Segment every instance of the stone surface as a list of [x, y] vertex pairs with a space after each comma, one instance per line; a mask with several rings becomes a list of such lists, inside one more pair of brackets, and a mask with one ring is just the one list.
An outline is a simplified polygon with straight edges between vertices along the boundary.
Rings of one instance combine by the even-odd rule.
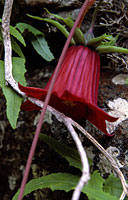
[[64, 7], [67, 6], [65, 7], [72, 6], [73, 4], [77, 4], [79, 2], [76, 0], [23, 0], [21, 1], [28, 5], [32, 6], [45, 5], [58, 5], [60, 7]]

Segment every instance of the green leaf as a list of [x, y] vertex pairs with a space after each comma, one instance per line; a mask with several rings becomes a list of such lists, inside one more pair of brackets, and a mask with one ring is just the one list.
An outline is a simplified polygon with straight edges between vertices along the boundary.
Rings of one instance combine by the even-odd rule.
[[[5, 95], [6, 101], [6, 109], [7, 117], [13, 129], [17, 128], [16, 127], [17, 120], [19, 115], [21, 103], [22, 101], [22, 97], [17, 94], [10, 86], [6, 86], [4, 76], [5, 78], [4, 69], [4, 63], [1, 59], [0, 61], [0, 87], [2, 87], [3, 94]], [[14, 78], [17, 82], [21, 82], [24, 86], [26, 83], [24, 76], [25, 70], [25, 65], [24, 67], [25, 60], [22, 58], [14, 58], [12, 59], [13, 69], [13, 74]]]
[[23, 85], [25, 86], [26, 84], [26, 80], [24, 76], [25, 72], [26, 72], [25, 65], [25, 59], [16, 57], [13, 57], [12, 59], [12, 63], [13, 67], [12, 71], [14, 78], [17, 82], [19, 82]]
[[[112, 40], [113, 40], [113, 39], [112, 35], [109, 35], [105, 33], [106, 34], [101, 35], [101, 36], [90, 39], [87, 44], [88, 46], [96, 48], [97, 47], [105, 40], [110, 40], [108, 41]], [[107, 43], [108, 43], [108, 42], [107, 41]]]
[[115, 46], [103, 45], [102, 44], [100, 45], [96, 48], [96, 52], [97, 51], [100, 53], [117, 53], [115, 52], [120, 53], [126, 53], [127, 54], [128, 53], [128, 49], [120, 47]]
[[54, 57], [51, 51], [50, 50], [48, 45], [47, 42], [43, 36], [37, 36], [34, 40], [34, 37], [31, 42], [34, 48], [40, 56], [44, 58], [44, 59], [48, 61], [52, 61], [54, 58]]
[[109, 177], [105, 180], [103, 188], [104, 191], [111, 194], [111, 195], [115, 196], [119, 198], [120, 197], [123, 190], [122, 185], [119, 178], [115, 177], [112, 173], [110, 176], [109, 174]]
[[126, 84], [128, 84], [128, 79], [126, 79]]
[[17, 27], [22, 34], [25, 30], [27, 30], [32, 33], [32, 34], [36, 36], [39, 35], [43, 35], [44, 37], [44, 34], [40, 31], [34, 27], [26, 23], [17, 23], [16, 25], [16, 29]]
[[[67, 192], [74, 189], [76, 186], [79, 180], [79, 178], [78, 176], [66, 173], [55, 173], [48, 175], [40, 178], [34, 179], [28, 182], [26, 185], [24, 193], [24, 196], [38, 189], [49, 188], [53, 191], [56, 190], [63, 190]], [[83, 189], [82, 192], [86, 194], [87, 195], [89, 200], [118, 200], [118, 198], [111, 195], [103, 191], [102, 187], [103, 187], [104, 180], [96, 170], [92, 175], [91, 178], [88, 183]], [[19, 192], [19, 189], [16, 194], [14, 196], [12, 200], [17, 200]]]
[[10, 34], [23, 44], [25, 47], [26, 45], [24, 39], [20, 32], [18, 30], [17, 31], [15, 27], [11, 26], [10, 27]]
[[[74, 22], [70, 16], [66, 18], [64, 18], [56, 14], [54, 14], [50, 12], [46, 9], [45, 9], [49, 15], [51, 15], [60, 20], [61, 20], [66, 23], [67, 27], [68, 26], [71, 30], [74, 24]], [[85, 45], [85, 40], [84, 35], [80, 29], [81, 28], [76, 28], [75, 32], [73, 37], [76, 43], [79, 43]]]
[[[57, 22], [54, 20], [47, 18], [43, 18], [35, 16], [29, 15], [28, 13], [28, 16], [34, 19], [44, 21], [49, 23], [55, 26], [63, 33], [66, 38], [69, 36], [69, 33], [65, 27], [58, 22]], [[75, 44], [75, 42], [72, 38], [71, 43], [71, 44]]]
[[103, 186], [104, 180], [97, 171], [93, 171], [95, 172], [92, 174], [90, 179], [87, 185], [83, 188], [82, 192], [86, 194], [87, 195], [89, 200], [93, 200], [91, 199], [96, 200], [118, 200], [118, 198], [110, 194], [103, 191]]
[[[76, 185], [79, 179], [79, 177], [77, 176], [66, 173], [54, 173], [46, 176], [44, 176], [40, 178], [34, 179], [28, 182], [26, 185], [24, 193], [24, 196], [38, 189], [49, 188], [53, 191], [56, 190], [65, 190], [67, 192], [75, 188]], [[12, 200], [17, 200], [18, 198], [19, 190], [14, 196]]]
[[[81, 28], [76, 28], [74, 34], [73, 39], [74, 37], [75, 42], [79, 44], [85, 45], [85, 40], [84, 35], [80, 29]], [[67, 25], [71, 30], [74, 24], [74, 22], [71, 17], [69, 17], [64, 20]]]
[[54, 139], [46, 135], [41, 133], [40, 135], [40, 139], [45, 142], [51, 147], [58, 153], [68, 161], [70, 166], [73, 166], [77, 168], [82, 169], [81, 163], [78, 153], [75, 149], [69, 147], [63, 144], [61, 144]]
[[12, 38], [11, 37], [11, 42], [12, 48], [21, 58], [25, 58], [23, 53], [20, 47], [16, 41]]

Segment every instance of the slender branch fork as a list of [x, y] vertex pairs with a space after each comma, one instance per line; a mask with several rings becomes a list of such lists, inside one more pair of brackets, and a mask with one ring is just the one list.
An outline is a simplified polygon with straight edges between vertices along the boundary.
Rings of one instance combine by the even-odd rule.
[[[63, 121], [66, 126], [70, 132], [73, 138], [79, 152], [82, 164], [82, 175], [79, 181], [78, 185], [77, 185], [72, 197], [72, 200], [78, 200], [82, 189], [85, 184], [86, 183], [87, 183], [90, 177], [89, 172], [89, 167], [87, 158], [86, 153], [78, 136], [73, 126], [80, 130], [97, 148], [101, 151], [110, 162], [120, 179], [123, 187], [123, 191], [120, 200], [123, 200], [128, 193], [128, 186], [122, 173], [118, 167], [117, 163], [115, 161], [110, 155], [93, 137], [77, 123], [70, 118], [66, 117], [66, 116], [50, 106], [48, 106], [44, 103], [36, 99], [32, 98], [27, 98], [34, 103], [42, 108], [44, 108], [45, 107], [43, 116], [45, 113], [46, 109], [54, 115], [56, 116], [56, 117], [59, 121]], [[12, 73], [12, 52], [10, 36], [9, 27], [10, 23], [10, 19], [13, 2], [13, 0], [5, 0], [4, 10], [2, 20], [2, 31], [4, 43], [5, 55], [5, 79], [7, 83], [8, 84], [17, 92], [24, 97], [26, 96], [25, 93], [24, 93], [19, 90], [17, 82], [14, 79]], [[67, 45], [62, 53], [63, 58], [65, 54], [71, 39], [76, 27], [79, 20], [75, 23], [75, 26], [71, 32], [70, 36], [66, 44], [68, 44]], [[18, 196], [18, 200], [22, 200], [24, 189], [24, 187], [23, 187], [19, 197]], [[29, 171], [30, 166], [29, 165], [28, 167], [27, 172], [23, 184], [25, 185]], [[43, 117], [39, 122], [38, 132], [40, 132], [40, 130], [42, 125]], [[34, 153], [35, 152], [32, 152], [28, 162], [31, 164], [31, 159]], [[56, 71], [56, 76], [63, 59], [61, 59], [61, 62], [57, 65], [59, 66], [57, 70]], [[85, 6], [83, 9], [86, 7], [86, 3], [90, 3], [92, 1], [85, 1], [87, 2], [83, 5]], [[33, 148], [36, 148], [37, 140], [39, 139], [36, 139], [35, 147]], [[82, 16], [79, 16], [80, 20]], [[55, 79], [54, 78], [53, 85], [55, 81]], [[52, 91], [52, 86], [51, 89]], [[50, 94], [49, 97], [50, 99]]]

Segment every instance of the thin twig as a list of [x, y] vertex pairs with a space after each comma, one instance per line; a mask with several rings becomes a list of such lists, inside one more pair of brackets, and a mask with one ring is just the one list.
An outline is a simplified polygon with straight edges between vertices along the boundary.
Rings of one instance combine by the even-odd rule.
[[86, 130], [77, 123], [76, 122], [72, 120], [72, 125], [74, 126], [79, 130], [93, 143], [105, 156], [110, 162], [115, 171], [120, 179], [123, 187], [123, 189], [125, 193], [128, 197], [128, 184], [127, 184], [123, 174], [122, 173], [118, 166], [116, 162], [104, 148], [90, 135]]
[[66, 117], [64, 119], [64, 123], [68, 129], [71, 134], [74, 141], [77, 147], [77, 149], [79, 153], [82, 165], [82, 175], [73, 193], [72, 200], [79, 200], [80, 195], [83, 188], [86, 183], [87, 185], [89, 178], [90, 180], [89, 170], [89, 166], [88, 161], [85, 150], [83, 147], [81, 142], [75, 130], [72, 125], [72, 120], [70, 118]]
[[119, 200], [124, 200], [126, 196], [126, 193], [123, 191], [121, 195]]

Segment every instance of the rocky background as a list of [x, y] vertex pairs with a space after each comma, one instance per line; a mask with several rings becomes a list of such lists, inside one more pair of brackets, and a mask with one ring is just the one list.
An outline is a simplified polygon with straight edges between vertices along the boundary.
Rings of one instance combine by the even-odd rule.
[[[26, 49], [23, 49], [26, 59], [26, 67], [28, 71], [26, 74], [26, 78], [29, 86], [42, 87], [45, 85], [52, 73], [56, 65], [64, 44], [65, 43], [65, 39], [59, 31], [54, 27], [46, 23], [38, 22], [26, 16], [27, 13], [38, 16], [47, 16], [46, 12], [44, 11], [44, 7], [48, 8], [51, 12], [59, 14], [63, 16], [72, 15], [73, 19], [77, 17], [79, 10], [83, 4], [83, 0], [20, 0], [15, 0], [14, 2], [11, 20], [11, 24], [14, 25], [18, 22], [25, 22], [34, 26], [44, 33], [51, 49], [56, 59], [50, 63], [43, 60], [32, 48], [26, 34], [24, 35], [27, 45]], [[9, 124], [6, 115], [6, 103], [1, 91], [0, 94], [0, 181], [0, 200], [10, 200], [20, 186], [21, 181], [29, 150], [33, 139], [33, 133], [36, 127], [36, 123], [39, 113], [35, 111], [31, 112], [21, 112], [18, 122], [16, 131], [12, 129]], [[108, 102], [109, 100], [113, 101], [119, 97], [128, 101], [128, 85], [122, 83], [122, 78], [120, 78], [114, 82], [112, 81], [115, 76], [119, 74], [128, 75], [128, 56], [121, 54], [109, 54], [107, 55], [101, 55], [101, 72], [98, 103], [100, 107], [106, 111], [109, 111]], [[95, 36], [98, 36], [106, 32], [115, 35], [119, 34], [117, 45], [128, 48], [128, 1], [124, 0], [120, 1], [116, 0], [104, 0], [97, 17], [94, 32]], [[102, 144], [105, 149], [114, 147], [119, 154], [117, 158], [122, 168], [121, 168], [126, 178], [128, 178], [128, 112], [126, 118], [116, 129], [114, 137], [107, 137], [99, 131], [88, 122], [80, 122], [85, 128], [88, 131]], [[67, 162], [57, 154], [47, 145], [41, 141], [39, 141], [31, 170], [29, 179], [30, 179], [54, 172], [72, 172], [73, 169], [70, 168]], [[42, 128], [42, 132], [52, 136], [59, 141], [70, 146], [74, 146], [72, 139], [63, 124], [58, 123], [55, 117], [51, 116], [50, 120], [46, 120]], [[84, 145], [93, 155], [93, 169], [99, 169], [104, 176], [113, 170], [105, 167], [105, 162], [97, 149], [86, 138], [80, 137]], [[71, 192], [67, 193], [62, 191], [51, 192], [48, 188], [43, 190], [36, 192], [24, 198], [24, 199], [39, 200], [43, 199], [44, 200], [71, 199]], [[98, 2], [97, 0], [93, 7], [90, 9], [83, 22], [82, 29], [85, 33], [88, 30], [94, 8]], [[2, 15], [4, 1], [0, 0], [0, 18]], [[80, 199], [87, 199], [84, 195]]]

